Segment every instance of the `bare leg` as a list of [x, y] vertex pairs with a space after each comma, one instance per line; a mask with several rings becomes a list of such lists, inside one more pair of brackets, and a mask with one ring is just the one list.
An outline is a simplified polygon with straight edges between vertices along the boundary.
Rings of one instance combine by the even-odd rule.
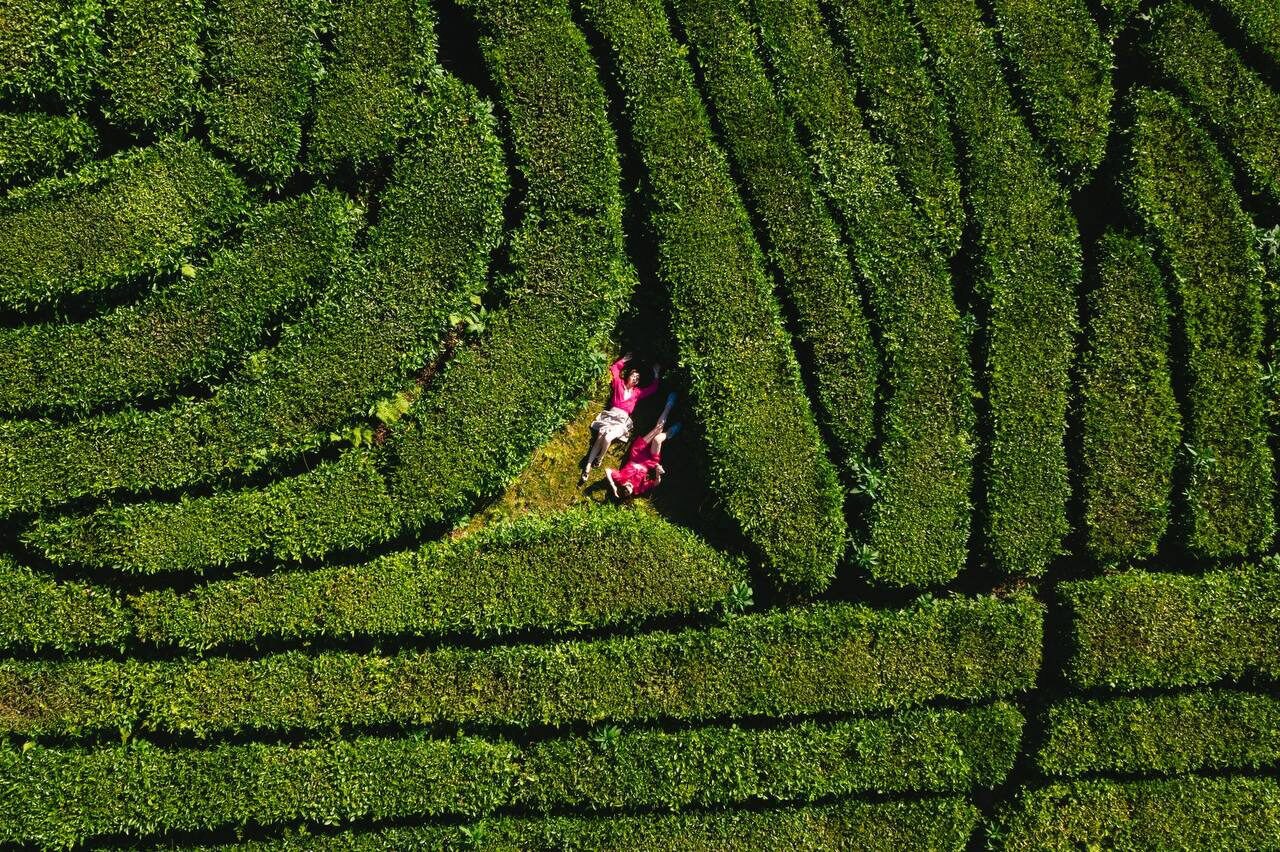
[[584, 475], [589, 471], [591, 467], [603, 458], [611, 442], [609, 440], [602, 429], [600, 430], [589, 452], [584, 470]]
[[668, 437], [666, 432], [660, 432], [649, 441], [650, 450], [655, 456], [660, 455], [663, 444]]

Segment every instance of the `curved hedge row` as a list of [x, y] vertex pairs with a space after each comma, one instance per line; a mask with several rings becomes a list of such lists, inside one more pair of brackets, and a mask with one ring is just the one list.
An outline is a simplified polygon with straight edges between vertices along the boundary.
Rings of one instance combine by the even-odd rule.
[[991, 440], [985, 459], [986, 498], [985, 539], [992, 561], [1005, 572], [1038, 575], [1058, 552], [1069, 527], [1064, 506], [1069, 495], [1064, 440], [1069, 372], [1077, 327], [1075, 293], [1081, 279], [1079, 233], [1062, 189], [1056, 182], [1018, 113], [1003, 77], [993, 38], [972, 0], [915, 0], [915, 9], [931, 45], [931, 55], [962, 142], [967, 193], [979, 230], [977, 296], [985, 304], [986, 418]]
[[907, 194], [941, 252], [949, 259], [960, 246], [965, 220], [955, 149], [943, 104], [925, 68], [924, 48], [903, 0], [827, 0], [834, 21], [847, 46], [844, 56], [857, 79], [859, 94], [868, 99], [867, 119], [888, 146]]
[[[500, 236], [506, 175], [492, 115], [470, 90], [452, 78], [444, 77], [415, 120], [421, 132], [403, 147], [388, 188], [381, 194], [381, 215], [367, 254], [367, 268], [337, 269], [335, 284], [283, 332], [277, 345], [249, 356], [238, 371], [207, 400], [185, 401], [159, 411], [126, 410], [55, 427], [26, 422], [0, 425], [12, 448], [0, 461], [7, 478], [0, 481], [0, 509], [34, 508], [83, 495], [178, 486], [208, 480], [234, 470], [252, 470], [267, 461], [319, 445], [343, 419], [361, 416], [378, 397], [428, 360], [449, 315], [484, 287], [489, 256]], [[166, 511], [189, 511], [163, 506], [132, 507], [136, 517], [162, 517]], [[112, 524], [113, 509], [107, 508], [92, 523]], [[301, 494], [318, 488], [300, 483], [288, 487]], [[320, 507], [308, 505], [297, 510], [317, 515]]]
[[408, 848], [468, 850], [479, 844], [491, 852], [556, 852], [567, 849], [604, 849], [640, 852], [756, 852], [762, 849], [785, 849], [800, 852], [828, 852], [835, 847], [894, 852], [916, 845], [940, 852], [965, 850], [981, 814], [962, 797], [930, 797], [916, 800], [871, 802], [849, 799], [832, 804], [664, 814], [530, 818], [495, 816], [469, 825], [405, 827], [330, 835], [301, 831], [270, 839], [203, 848], [242, 852], [291, 852], [295, 850], [349, 850], [353, 852], [396, 852]]
[[204, 4], [198, 0], [105, 0], [108, 8], [108, 20], [105, 28], [107, 44], [99, 83], [105, 91], [104, 116], [114, 122], [161, 128], [176, 128], [190, 125], [201, 102], [199, 85], [205, 57], [199, 42], [204, 21]]
[[10, 193], [0, 204], [0, 304], [18, 310], [77, 293], [100, 290], [128, 278], [175, 265], [185, 252], [201, 247], [232, 224], [246, 209], [245, 188], [229, 169], [209, 156], [197, 142], [168, 140], [151, 147], [130, 150], [105, 161], [93, 163], [65, 178], [48, 180]]
[[1270, 0], [1213, 0], [1214, 5], [1226, 9], [1235, 20], [1249, 39], [1266, 53], [1272, 61], [1280, 63], [1280, 12]]
[[[154, 748], [144, 743], [93, 750], [0, 750], [6, 785], [0, 797], [0, 840], [71, 844], [105, 833], [209, 829], [228, 823], [267, 825], [293, 819], [324, 821], [447, 814], [481, 815], [506, 806], [544, 814], [568, 807], [606, 808], [724, 806], [759, 800], [802, 801], [874, 789], [956, 791], [1000, 782], [1012, 766], [1023, 719], [1011, 705], [1000, 704], [963, 713], [946, 710], [913, 711], [897, 717], [755, 730], [716, 726], [676, 732], [628, 731], [608, 740], [577, 736], [534, 743], [524, 748], [460, 736], [452, 740], [364, 738], [289, 746], [252, 744], [219, 746], [206, 750]], [[909, 748], [919, 748], [927, 756], [903, 758]]]
[[259, 339], [274, 320], [326, 282], [331, 269], [346, 264], [358, 221], [353, 205], [337, 192], [318, 190], [295, 200], [268, 205], [253, 212], [238, 245], [214, 252], [205, 268], [184, 267], [184, 277], [140, 301], [75, 324], [51, 323], [0, 330], [0, 373], [7, 379], [0, 386], [0, 410], [8, 413], [34, 409], [87, 409], [132, 398], [155, 395], [216, 371]]
[[899, 585], [927, 585], [955, 578], [965, 562], [970, 525], [974, 422], [970, 362], [945, 258], [933, 248], [896, 183], [884, 150], [870, 139], [856, 105], [854, 88], [826, 31], [814, 0], [756, 0], [761, 32], [778, 77], [780, 92], [807, 133], [819, 175], [844, 223], [853, 256], [867, 283], [879, 328], [884, 380], [878, 464], [881, 480], [870, 507], [870, 545], [878, 557], [869, 569], [876, 580]]
[[358, 0], [342, 0], [328, 13], [327, 28], [333, 32], [333, 54], [316, 89], [314, 115], [309, 136], [308, 163], [327, 170], [348, 159], [360, 165], [392, 152], [398, 139], [405, 135], [415, 96], [414, 88], [426, 81], [436, 55], [435, 14], [426, 0], [385, 0], [375, 3]]
[[103, 8], [99, 0], [6, 0], [0, 34], [0, 97], [20, 96], [27, 99], [52, 94], [74, 104], [86, 97], [100, 61], [101, 39], [98, 32], [103, 16]]
[[720, 608], [740, 591], [746, 575], [740, 560], [720, 554], [693, 535], [650, 514], [573, 511], [486, 528], [459, 541], [433, 543], [359, 564], [216, 581], [187, 591], [157, 590], [121, 596], [106, 587], [78, 582], [59, 582], [0, 559], [0, 646], [51, 646], [67, 651], [94, 645], [117, 645], [129, 640], [201, 650], [225, 643], [252, 642], [263, 638], [465, 634], [490, 636], [521, 628], [563, 632]]
[[1192, 849], [1272, 849], [1280, 832], [1280, 782], [1271, 779], [1234, 777], [1204, 778], [1192, 776], [1168, 780], [1123, 782], [1104, 780], [1071, 782], [1023, 792], [1014, 806], [1005, 808], [993, 830], [994, 848], [1002, 850], [1070, 850], [1087, 847], [1115, 850]]
[[1262, 767], [1280, 764], [1280, 699], [1265, 695], [1215, 690], [1187, 694], [1086, 701], [1069, 699], [1049, 707], [1048, 736], [1036, 758], [1041, 770], [1052, 775], [1074, 775], [1097, 771], [1121, 773], [1155, 772], [1173, 774], [1205, 769]]
[[296, 169], [301, 146], [301, 124], [312, 104], [313, 87], [322, 74], [318, 29], [320, 25], [320, 0], [211, 0], [207, 25], [209, 90], [204, 94], [203, 105], [211, 142], [261, 174], [269, 182], [280, 183]]
[[830, 582], [846, 545], [841, 487], [827, 458], [800, 380], [800, 373], [745, 210], [730, 177], [724, 155], [717, 146], [683, 49], [670, 33], [664, 8], [658, 0], [583, 0], [585, 14], [607, 44], [626, 102], [626, 111], [652, 195], [651, 223], [656, 233], [659, 273], [671, 292], [674, 331], [691, 386], [692, 408], [705, 433], [713, 490], [782, 589], [803, 595], [821, 592]]
[[50, 176], [82, 160], [96, 148], [98, 143], [97, 135], [91, 127], [77, 117], [54, 116], [39, 112], [0, 113], [0, 188], [17, 183], [23, 183]]
[[[101, 511], [85, 519], [37, 524], [29, 535], [56, 559], [73, 559], [146, 571], [197, 568], [267, 552], [281, 559], [385, 539], [404, 526], [458, 520], [473, 509], [476, 499], [497, 489], [524, 466], [530, 453], [566, 418], [599, 368], [595, 346], [613, 322], [634, 281], [623, 259], [616, 147], [587, 47], [564, 6], [552, 0], [532, 6], [485, 5], [487, 48], [508, 114], [518, 157], [528, 180], [526, 225], [511, 237], [511, 274], [505, 283], [510, 305], [490, 318], [483, 342], [462, 349], [414, 406], [413, 415], [398, 428], [392, 441], [391, 492], [366, 479], [377, 520], [361, 530], [360, 524], [349, 517], [351, 498], [312, 479], [335, 476], [320, 470], [262, 489], [174, 504]], [[314, 537], [306, 540], [273, 536], [269, 520], [275, 512], [317, 518]], [[533, 364], [539, 379], [514, 383], [509, 377], [527, 374]], [[394, 264], [396, 243], [387, 240], [386, 264]], [[225, 547], [222, 535], [236, 530], [232, 548]], [[320, 522], [327, 512], [335, 535]], [[122, 527], [131, 529], [128, 538], [112, 532]], [[293, 498], [307, 500], [306, 505], [288, 505]], [[175, 528], [170, 519], [191, 520]], [[537, 67], [544, 76], [522, 72]]]
[[1169, 309], [1162, 277], [1145, 243], [1110, 231], [1100, 239], [1096, 250], [1098, 286], [1089, 295], [1089, 349], [1084, 353], [1080, 384], [1084, 515], [1089, 551], [1099, 562], [1112, 563], [1154, 555], [1168, 524], [1175, 454], [1180, 441], [1181, 419], [1172, 388], [1169, 358]]
[[779, 272], [799, 325], [798, 342], [808, 350], [820, 420], [830, 434], [836, 461], [851, 480], [874, 434], [877, 357], [861, 304], [858, 287], [838, 231], [809, 177], [810, 166], [796, 139], [795, 128], [782, 109], [756, 53], [756, 40], [741, 0], [677, 0], [675, 8], [703, 75], [703, 82], [731, 156], [744, 179], [745, 189], [764, 223], [770, 258]]
[[278, 480], [259, 490], [228, 491], [201, 498], [106, 507], [85, 515], [68, 515], [38, 520], [24, 534], [24, 541], [40, 549], [54, 564], [109, 568], [137, 574], [153, 574], [182, 571], [199, 572], [208, 567], [230, 565], [268, 554], [280, 560], [302, 560], [364, 545], [373, 537], [389, 538], [399, 529], [398, 506], [389, 494], [373, 453], [352, 449], [334, 463], [321, 465], [307, 474]]
[[1238, 55], [1213, 30], [1207, 17], [1193, 7], [1180, 2], [1170, 2], [1153, 10], [1153, 29], [1145, 52], [1155, 67], [1175, 84], [1192, 106], [1204, 114], [1222, 136], [1230, 153], [1241, 161], [1256, 191], [1268, 195], [1273, 202], [1280, 202], [1280, 94], [1241, 61]]
[[999, 26], [1003, 52], [1017, 72], [1036, 129], [1047, 143], [1059, 172], [1073, 187], [1087, 184], [1103, 158], [1111, 125], [1110, 110], [1115, 93], [1111, 72], [1114, 60], [1108, 40], [1104, 39], [1085, 0], [991, 0]]
[[526, 189], [523, 224], [510, 238], [511, 273], [502, 281], [510, 300], [506, 309], [490, 319], [483, 342], [460, 351], [439, 383], [430, 388], [411, 413], [412, 428], [398, 432], [392, 446], [399, 459], [390, 476], [408, 525], [459, 521], [522, 470], [533, 452], [581, 405], [584, 392], [602, 368], [598, 345], [613, 326], [636, 281], [623, 253], [617, 145], [607, 114], [607, 101], [585, 38], [574, 24], [565, 0], [484, 0], [475, 5], [482, 32], [481, 47], [496, 82]]
[[1092, 580], [1060, 584], [1059, 589], [1071, 612], [1073, 649], [1067, 670], [1074, 685], [1084, 688], [1103, 686], [1134, 688], [1203, 684], [1223, 679], [1238, 679], [1246, 673], [1274, 680], [1280, 678], [1280, 660], [1275, 651], [1280, 645], [1280, 574], [1256, 568], [1206, 573], [1201, 576], [1132, 572]]
[[1160, 245], [1176, 286], [1188, 385], [1184, 407], [1187, 453], [1187, 544], [1192, 551], [1210, 557], [1248, 554], [1266, 549], [1274, 534], [1272, 456], [1264, 421], [1260, 360], [1262, 337], [1261, 291], [1264, 274], [1255, 246], [1255, 232], [1232, 187], [1230, 171], [1210, 140], [1169, 93], [1141, 89], [1134, 95], [1134, 123], [1127, 191], [1129, 202]]
[[338, 652], [286, 652], [252, 660], [201, 658], [153, 662], [138, 660], [0, 661], [0, 730], [27, 736], [55, 735], [122, 728], [202, 735], [231, 731], [297, 731], [389, 724], [471, 723], [528, 726], [600, 721], [703, 720], [737, 716], [788, 716], [907, 708], [935, 698], [974, 700], [1005, 696], [1033, 687], [1040, 664], [1043, 610], [1033, 599], [1019, 596], [1004, 603], [993, 598], [923, 600], [905, 611], [881, 611], [846, 605], [825, 605], [734, 618], [712, 628], [550, 644], [404, 651], [392, 656]]

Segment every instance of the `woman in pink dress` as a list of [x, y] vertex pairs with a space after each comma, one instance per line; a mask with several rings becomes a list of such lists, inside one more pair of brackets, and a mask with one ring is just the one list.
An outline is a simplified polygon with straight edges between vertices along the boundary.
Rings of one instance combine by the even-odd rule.
[[639, 371], [628, 365], [632, 356], [628, 353], [611, 366], [611, 401], [609, 406], [596, 417], [590, 427], [595, 436], [587, 457], [579, 483], [586, 483], [591, 468], [602, 459], [613, 441], [629, 439], [633, 430], [632, 414], [637, 403], [657, 391], [660, 368], [655, 363], [652, 382], [643, 387], [639, 386]]
[[661, 451], [666, 440], [678, 434], [682, 425], [678, 423], [666, 428], [666, 419], [675, 401], [675, 393], [668, 396], [667, 404], [653, 429], [633, 445], [623, 466], [619, 469], [606, 469], [606, 478], [611, 492], [616, 499], [625, 500], [644, 495], [658, 486], [665, 471], [661, 463]]

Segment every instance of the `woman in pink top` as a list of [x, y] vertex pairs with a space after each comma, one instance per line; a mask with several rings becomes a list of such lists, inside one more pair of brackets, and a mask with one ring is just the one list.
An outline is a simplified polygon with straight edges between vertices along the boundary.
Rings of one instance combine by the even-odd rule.
[[680, 422], [666, 429], [665, 423], [674, 401], [675, 393], [669, 396], [667, 404], [653, 429], [633, 445], [622, 468], [606, 470], [606, 478], [611, 492], [616, 499], [626, 500], [646, 494], [658, 486], [665, 471], [661, 463], [661, 452], [665, 441], [679, 432], [681, 427]]
[[627, 366], [632, 356], [628, 353], [610, 367], [612, 377], [610, 406], [600, 413], [591, 424], [591, 429], [595, 434], [594, 442], [588, 454], [579, 483], [586, 483], [591, 468], [602, 459], [614, 440], [629, 440], [633, 427], [632, 416], [636, 403], [657, 391], [660, 368], [655, 364], [653, 371], [653, 381], [644, 387], [639, 386], [639, 370]]

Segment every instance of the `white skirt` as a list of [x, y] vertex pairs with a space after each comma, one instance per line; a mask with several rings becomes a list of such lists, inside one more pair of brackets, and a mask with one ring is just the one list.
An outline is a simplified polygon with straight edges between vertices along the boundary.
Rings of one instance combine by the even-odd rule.
[[631, 416], [619, 409], [610, 407], [601, 412], [592, 422], [591, 429], [610, 441], [629, 440], [633, 429], [633, 422]]

